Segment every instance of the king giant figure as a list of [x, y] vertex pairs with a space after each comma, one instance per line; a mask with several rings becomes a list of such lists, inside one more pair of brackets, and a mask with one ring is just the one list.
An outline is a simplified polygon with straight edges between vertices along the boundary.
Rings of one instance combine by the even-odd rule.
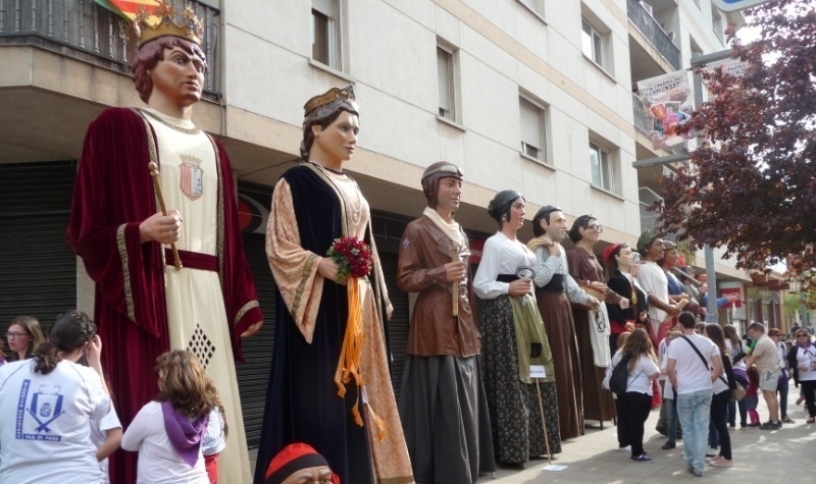
[[[88, 127], [77, 175], [67, 238], [95, 283], [95, 317], [105, 349], [103, 361], [122, 422], [126, 428], [140, 408], [157, 395], [157, 379], [153, 370], [157, 356], [171, 349], [187, 349], [196, 354], [217, 386], [226, 409], [229, 435], [221, 460], [219, 483], [245, 483], [251, 480], [234, 360], [241, 357], [241, 339], [257, 331], [263, 320], [243, 248], [237, 216], [235, 191], [229, 159], [220, 143], [195, 126], [191, 120], [193, 105], [200, 100], [207, 63], [199, 44], [203, 29], [191, 10], [185, 11], [183, 23], [175, 24], [170, 8], [163, 5], [153, 14], [162, 19], [157, 25], [138, 18], [139, 50], [132, 64], [135, 85], [147, 108], [108, 108]], [[135, 483], [137, 457], [119, 452], [112, 458], [111, 483]], [[157, 191], [149, 167], [152, 163], [158, 167]], [[162, 192], [167, 211], [163, 213], [159, 202]]]

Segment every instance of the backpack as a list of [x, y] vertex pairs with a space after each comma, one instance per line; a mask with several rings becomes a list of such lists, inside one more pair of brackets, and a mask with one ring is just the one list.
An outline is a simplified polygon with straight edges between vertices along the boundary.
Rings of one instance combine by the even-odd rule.
[[618, 395], [626, 393], [628, 386], [628, 382], [629, 372], [628, 365], [632, 357], [631, 353], [627, 353], [622, 355], [621, 361], [617, 363], [613, 369], [608, 384], [609, 390]]

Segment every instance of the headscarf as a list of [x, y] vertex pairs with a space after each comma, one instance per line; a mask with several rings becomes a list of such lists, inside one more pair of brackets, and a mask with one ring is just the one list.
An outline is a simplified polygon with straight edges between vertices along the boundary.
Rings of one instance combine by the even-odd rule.
[[[327, 460], [308, 444], [302, 443], [294, 443], [288, 445], [277, 454], [271, 461], [265, 474], [265, 484], [280, 484], [297, 471], [313, 467], [329, 467]], [[336, 475], [332, 473], [332, 484], [340, 484], [340, 478]]]

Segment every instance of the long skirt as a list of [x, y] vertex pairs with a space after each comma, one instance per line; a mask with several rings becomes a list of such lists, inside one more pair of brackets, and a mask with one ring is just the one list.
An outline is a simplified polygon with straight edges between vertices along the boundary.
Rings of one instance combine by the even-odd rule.
[[407, 355], [399, 408], [403, 428], [416, 482], [440, 484], [473, 484], [481, 474], [496, 471], [488, 407], [477, 356], [462, 358], [451, 356], [435, 356], [427, 357]]
[[540, 312], [551, 348], [553, 356], [560, 425], [560, 433], [562, 439], [574, 438], [584, 434], [583, 397], [581, 382], [581, 369], [578, 357], [578, 349], [570, 303], [566, 294], [541, 291], [537, 291], [536, 295]]
[[588, 311], [584, 308], [575, 307], [572, 311], [578, 345], [580, 363], [581, 367], [583, 396], [584, 420], [596, 420], [600, 422], [610, 421], [616, 416], [615, 404], [611, 392], [602, 388], [601, 384], [604, 378], [606, 369], [595, 366], [591, 339]]
[[[517, 350], [512, 306], [507, 295], [490, 300], [478, 300], [477, 320], [482, 337], [482, 354], [483, 374], [493, 435], [493, 442], [498, 462], [509, 464], [523, 464], [532, 457], [546, 455], [548, 445], [551, 454], [561, 453], [561, 444], [556, 386], [554, 382], [538, 382], [538, 396], [535, 383], [527, 384], [520, 381]], [[540, 395], [546, 423], [547, 442], [545, 440], [539, 404]]]

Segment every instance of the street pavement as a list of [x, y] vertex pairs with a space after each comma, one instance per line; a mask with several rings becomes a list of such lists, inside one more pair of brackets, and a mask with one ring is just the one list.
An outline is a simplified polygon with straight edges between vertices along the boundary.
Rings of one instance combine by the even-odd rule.
[[[646, 424], [644, 443], [645, 450], [654, 459], [651, 463], [631, 462], [629, 452], [617, 450], [616, 428], [606, 424], [603, 431], [597, 427], [588, 429], [585, 436], [562, 442], [563, 452], [555, 456], [554, 464], [568, 467], [559, 473], [543, 470], [547, 463], [546, 458], [530, 461], [525, 469], [499, 468], [494, 478], [484, 476], [478, 480], [478, 484], [587, 483], [612, 484], [645, 483], [652, 484], [681, 482], [759, 484], [782, 483], [786, 484], [805, 483], [812, 484], [816, 482], [816, 425], [805, 423], [807, 416], [803, 405], [794, 406], [799, 391], [791, 383], [788, 408], [788, 414], [796, 423], [784, 425], [779, 431], [765, 431], [754, 428], [739, 430], [730, 431], [734, 465], [730, 468], [707, 467], [702, 479], [690, 475], [682, 458], [683, 444], [678, 440], [676, 449], [665, 451], [660, 449], [667, 439], [654, 430], [659, 411], [653, 410]], [[759, 411], [763, 421], [769, 416], [761, 397]]]

